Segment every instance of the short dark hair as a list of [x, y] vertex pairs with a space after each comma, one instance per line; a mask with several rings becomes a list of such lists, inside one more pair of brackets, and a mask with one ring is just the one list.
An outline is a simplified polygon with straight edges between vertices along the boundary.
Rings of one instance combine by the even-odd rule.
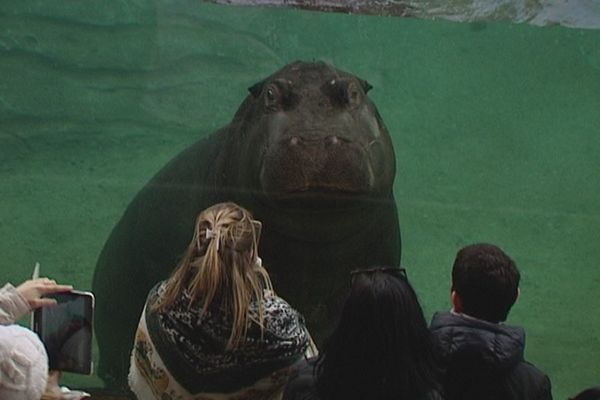
[[517, 299], [520, 278], [520, 274], [514, 261], [501, 249], [495, 245], [484, 243], [478, 243], [464, 247], [457, 253], [452, 272], [452, 290], [458, 294], [461, 300], [464, 313], [471, 316], [491, 322], [498, 322], [505, 321], [511, 308]]
[[421, 398], [430, 391], [437, 390], [438, 374], [431, 335], [415, 292], [402, 269], [381, 267], [353, 272], [352, 286], [343, 308], [338, 325], [327, 341], [317, 363], [316, 386], [320, 398], [331, 400], [342, 399], [346, 400], [363, 399], [377, 400], [388, 399], [408, 399]]
[[570, 398], [570, 400], [596, 400], [600, 399], [600, 386], [595, 386], [597, 387], [592, 387], [582, 391], [582, 392], [578, 393], [575, 397]]

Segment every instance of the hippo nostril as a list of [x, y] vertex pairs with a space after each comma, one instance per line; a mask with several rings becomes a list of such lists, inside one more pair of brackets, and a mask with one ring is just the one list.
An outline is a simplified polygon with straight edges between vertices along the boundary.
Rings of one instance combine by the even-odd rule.
[[330, 145], [337, 145], [340, 143], [340, 139], [336, 136], [331, 136], [326, 139], [326, 143]]
[[289, 144], [292, 146], [297, 146], [299, 143], [300, 139], [296, 136], [295, 136], [290, 139]]

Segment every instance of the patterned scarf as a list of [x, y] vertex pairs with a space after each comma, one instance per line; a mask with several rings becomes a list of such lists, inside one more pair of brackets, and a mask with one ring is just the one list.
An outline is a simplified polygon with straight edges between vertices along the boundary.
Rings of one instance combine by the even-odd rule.
[[[309, 338], [302, 316], [282, 299], [270, 293], [264, 293], [264, 331], [255, 323], [250, 323], [244, 342], [236, 350], [226, 350], [231, 328], [231, 317], [219, 305], [215, 305], [205, 312], [199, 307], [188, 307], [191, 297], [185, 292], [167, 312], [152, 312], [152, 307], [163, 295], [166, 286], [163, 281], [150, 291], [136, 338], [132, 359], [146, 380], [152, 380], [154, 386], [165, 386], [159, 375], [168, 375], [188, 394], [209, 393], [234, 393], [256, 385], [265, 387], [264, 379], [270, 377], [266, 387], [272, 385], [283, 387], [287, 378], [287, 368], [300, 359], [307, 349]], [[257, 319], [259, 305], [254, 301], [250, 306], [251, 315]], [[162, 364], [164, 371], [156, 371], [157, 364]], [[174, 396], [170, 398], [191, 398]]]

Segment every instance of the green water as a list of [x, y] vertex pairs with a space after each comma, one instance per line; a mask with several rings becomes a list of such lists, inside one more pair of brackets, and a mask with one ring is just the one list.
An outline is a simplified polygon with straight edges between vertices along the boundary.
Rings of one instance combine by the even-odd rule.
[[[94, 265], [102, 245], [131, 198], [156, 171], [183, 148], [228, 122], [246, 94], [246, 88], [292, 60], [326, 60], [367, 80], [375, 87], [370, 93], [394, 138], [398, 167], [395, 189], [403, 238], [403, 260], [428, 315], [448, 307], [449, 271], [457, 248], [477, 240], [497, 243], [515, 258], [522, 272], [522, 295], [508, 322], [526, 326], [528, 334], [527, 358], [550, 375], [556, 399], [563, 399], [587, 386], [600, 384], [600, 267], [600, 31], [481, 22], [472, 24], [385, 17], [356, 16], [276, 9], [237, 8], [194, 2], [113, 1], [85, 3], [0, 0], [0, 244], [2, 280], [17, 283], [29, 277], [35, 260], [41, 262], [43, 274], [90, 290]], [[100, 385], [96, 377], [66, 376], [66, 385]]]

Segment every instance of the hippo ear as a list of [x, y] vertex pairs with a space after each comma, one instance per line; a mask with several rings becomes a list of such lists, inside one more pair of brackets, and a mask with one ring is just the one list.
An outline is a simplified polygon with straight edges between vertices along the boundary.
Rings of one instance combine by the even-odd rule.
[[266, 81], [266, 79], [259, 82], [248, 88], [248, 90], [255, 98], [259, 96]]
[[359, 83], [360, 83], [363, 90], [365, 94], [370, 90], [373, 88], [371, 84], [365, 80], [359, 79], [358, 78]]

